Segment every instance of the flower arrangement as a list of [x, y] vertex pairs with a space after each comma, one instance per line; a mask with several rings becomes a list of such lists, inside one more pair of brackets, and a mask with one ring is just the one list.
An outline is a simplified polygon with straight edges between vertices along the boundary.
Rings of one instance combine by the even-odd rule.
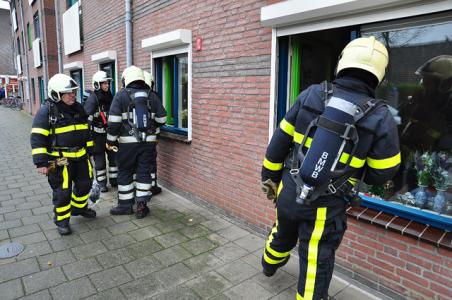
[[431, 174], [434, 183], [434, 187], [438, 190], [446, 190], [450, 184], [449, 178], [449, 174], [447, 170], [447, 158], [448, 160], [447, 154], [446, 154], [442, 152], [438, 153], [433, 153], [432, 156], [433, 166]]
[[429, 185], [431, 181], [431, 172], [433, 168], [434, 164], [433, 159], [432, 161], [432, 156], [429, 152], [425, 152], [421, 156], [418, 151], [416, 151], [414, 156], [415, 168], [417, 172], [418, 185], [421, 186], [429, 186]]

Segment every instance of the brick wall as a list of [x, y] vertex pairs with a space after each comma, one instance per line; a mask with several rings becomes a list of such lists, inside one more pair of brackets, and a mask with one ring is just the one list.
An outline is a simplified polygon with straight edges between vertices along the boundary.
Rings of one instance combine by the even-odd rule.
[[[193, 139], [191, 145], [165, 140], [159, 144], [159, 176], [167, 183], [216, 205], [236, 216], [262, 228], [272, 224], [274, 210], [261, 194], [259, 189], [261, 161], [267, 144], [270, 79], [271, 30], [260, 26], [260, 7], [267, 5], [266, 1], [184, 1], [133, 1], [133, 64], [150, 70], [150, 54], [141, 49], [141, 40], [152, 36], [178, 29], [192, 29], [193, 39], [200, 35], [203, 39], [203, 51], [193, 53], [192, 107]], [[116, 13], [124, 11], [123, 2], [111, 1], [102, 1], [102, 10], [99, 10], [99, 1], [84, 1], [82, 8], [83, 14], [84, 48], [83, 53], [85, 85], [89, 85], [92, 74], [98, 69], [98, 65], [91, 61], [91, 55], [108, 50], [117, 50], [117, 73], [120, 74], [125, 67], [125, 34], [124, 15]], [[65, 62], [77, 60], [70, 56], [65, 58]], [[99, 16], [112, 15], [108, 20]]]
[[348, 228], [341, 245], [336, 253], [336, 263], [341, 267], [352, 277], [396, 299], [449, 299], [452, 294], [452, 251], [435, 246], [379, 227], [349, 218], [348, 223]]
[[[150, 55], [141, 49], [141, 41], [146, 38], [177, 29], [190, 29], [194, 40], [199, 35], [203, 40], [203, 50], [198, 52], [193, 49], [192, 112], [193, 140], [188, 144], [166, 138], [161, 140], [158, 146], [159, 178], [167, 184], [195, 199], [201, 199], [264, 231], [269, 229], [274, 219], [274, 208], [264, 197], [259, 188], [261, 164], [268, 141], [268, 129], [270, 81], [271, 30], [260, 26], [260, 7], [279, 1], [261, 1], [253, 0], [239, 1], [163, 0], [155, 1], [133, 0], [133, 64], [150, 71]], [[337, 260], [344, 273], [353, 271], [352, 276], [394, 296], [396, 291], [405, 297], [434, 297], [444, 300], [450, 286], [451, 253], [400, 235], [385, 231], [377, 227], [351, 221], [343, 244], [339, 250]], [[116, 69], [119, 76], [126, 66], [124, 13], [124, 1], [94, 0], [82, 2], [84, 46], [82, 51], [63, 58], [65, 63], [82, 60], [84, 64], [84, 79], [86, 87], [90, 86], [91, 77], [99, 66], [91, 60], [91, 55], [109, 50], [117, 51]], [[66, 10], [65, 1], [60, 0], [61, 14]]]
[[5, 9], [0, 9], [0, 37], [1, 41], [0, 46], [0, 75], [17, 75], [14, 67], [13, 46], [13, 42], [11, 34], [11, 25], [12, 27], [10, 16], [10, 11]]

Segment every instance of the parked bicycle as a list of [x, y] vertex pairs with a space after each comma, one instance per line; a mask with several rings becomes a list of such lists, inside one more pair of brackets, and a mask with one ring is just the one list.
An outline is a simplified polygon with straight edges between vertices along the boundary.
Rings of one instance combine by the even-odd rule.
[[6, 107], [8, 107], [12, 109], [13, 110], [20, 111], [22, 108], [23, 102], [21, 97], [7, 97], [9, 98], [4, 98], [0, 100], [0, 104]]

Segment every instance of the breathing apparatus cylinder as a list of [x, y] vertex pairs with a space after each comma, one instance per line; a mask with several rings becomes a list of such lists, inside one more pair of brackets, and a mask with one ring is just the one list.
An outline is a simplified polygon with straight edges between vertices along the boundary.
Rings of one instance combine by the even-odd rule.
[[[340, 98], [332, 97], [326, 106], [324, 111], [319, 120], [310, 146], [304, 158], [301, 166], [299, 170], [299, 175], [304, 183], [296, 200], [297, 203], [304, 204], [309, 197], [311, 192], [317, 187], [321, 187], [327, 185], [331, 178], [333, 172], [339, 160], [347, 140], [338, 133], [326, 128], [325, 124], [330, 126], [339, 125], [337, 128], [341, 128], [346, 124], [354, 125], [354, 116], [358, 108], [352, 103]], [[305, 135], [309, 135], [308, 131]]]
[[146, 134], [148, 130], [150, 120], [148, 104], [148, 94], [144, 91], [140, 92], [134, 92], [134, 103], [133, 116], [134, 120], [133, 121], [139, 132], [142, 140], [146, 140]]

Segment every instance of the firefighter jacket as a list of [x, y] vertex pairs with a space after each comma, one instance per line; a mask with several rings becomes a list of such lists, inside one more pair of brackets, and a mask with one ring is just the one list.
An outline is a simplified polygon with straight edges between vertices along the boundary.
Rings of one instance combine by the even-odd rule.
[[110, 91], [105, 92], [101, 90], [96, 90], [90, 94], [84, 105], [85, 112], [88, 116], [88, 122], [94, 134], [106, 134], [108, 115], [113, 97]]
[[[143, 85], [132, 83], [125, 88], [118, 92], [113, 99], [108, 118], [107, 139], [107, 143], [111, 144], [120, 143], [155, 142], [157, 141], [157, 135], [160, 131], [159, 127], [166, 123], [166, 112], [157, 94], [151, 91]], [[137, 134], [134, 122], [133, 109], [134, 105], [133, 98], [135, 93], [142, 95], [142, 93], [146, 93], [148, 98], [148, 109], [150, 120], [146, 134], [145, 140], [141, 140], [137, 135]]]
[[48, 101], [46, 105], [41, 107], [34, 119], [31, 132], [31, 142], [33, 162], [38, 167], [43, 167], [48, 166], [48, 162], [58, 157], [65, 157], [71, 160], [75, 160], [91, 154], [93, 145], [87, 121], [87, 116], [81, 104], [77, 102], [70, 106], [66, 105], [62, 101], [55, 103]]
[[[300, 205], [295, 202], [297, 195], [297, 187], [290, 174], [292, 151], [297, 151], [310, 122], [322, 113], [325, 108], [325, 94], [321, 85], [317, 84], [309, 87], [300, 94], [295, 103], [287, 113], [274, 133], [266, 152], [262, 169], [262, 182], [270, 178], [274, 183], [279, 183], [277, 203], [278, 212], [290, 217], [314, 219], [317, 207], [329, 207], [329, 218], [343, 211], [345, 207], [345, 201], [338, 195], [322, 196], [308, 205]], [[386, 105], [379, 105], [355, 124], [358, 132], [359, 140], [357, 148], [352, 158], [347, 172], [352, 177], [348, 180], [351, 185], [357, 182], [364, 168], [366, 169], [364, 181], [368, 184], [383, 184], [395, 175], [401, 160], [400, 156], [399, 141], [396, 124]], [[374, 90], [360, 80], [350, 77], [340, 77], [333, 82], [333, 95], [351, 102], [355, 104], [359, 104], [374, 97]], [[346, 145], [340, 159], [337, 167], [342, 168], [347, 161], [352, 145]], [[306, 153], [312, 141], [312, 135], [308, 137], [302, 152]]]

